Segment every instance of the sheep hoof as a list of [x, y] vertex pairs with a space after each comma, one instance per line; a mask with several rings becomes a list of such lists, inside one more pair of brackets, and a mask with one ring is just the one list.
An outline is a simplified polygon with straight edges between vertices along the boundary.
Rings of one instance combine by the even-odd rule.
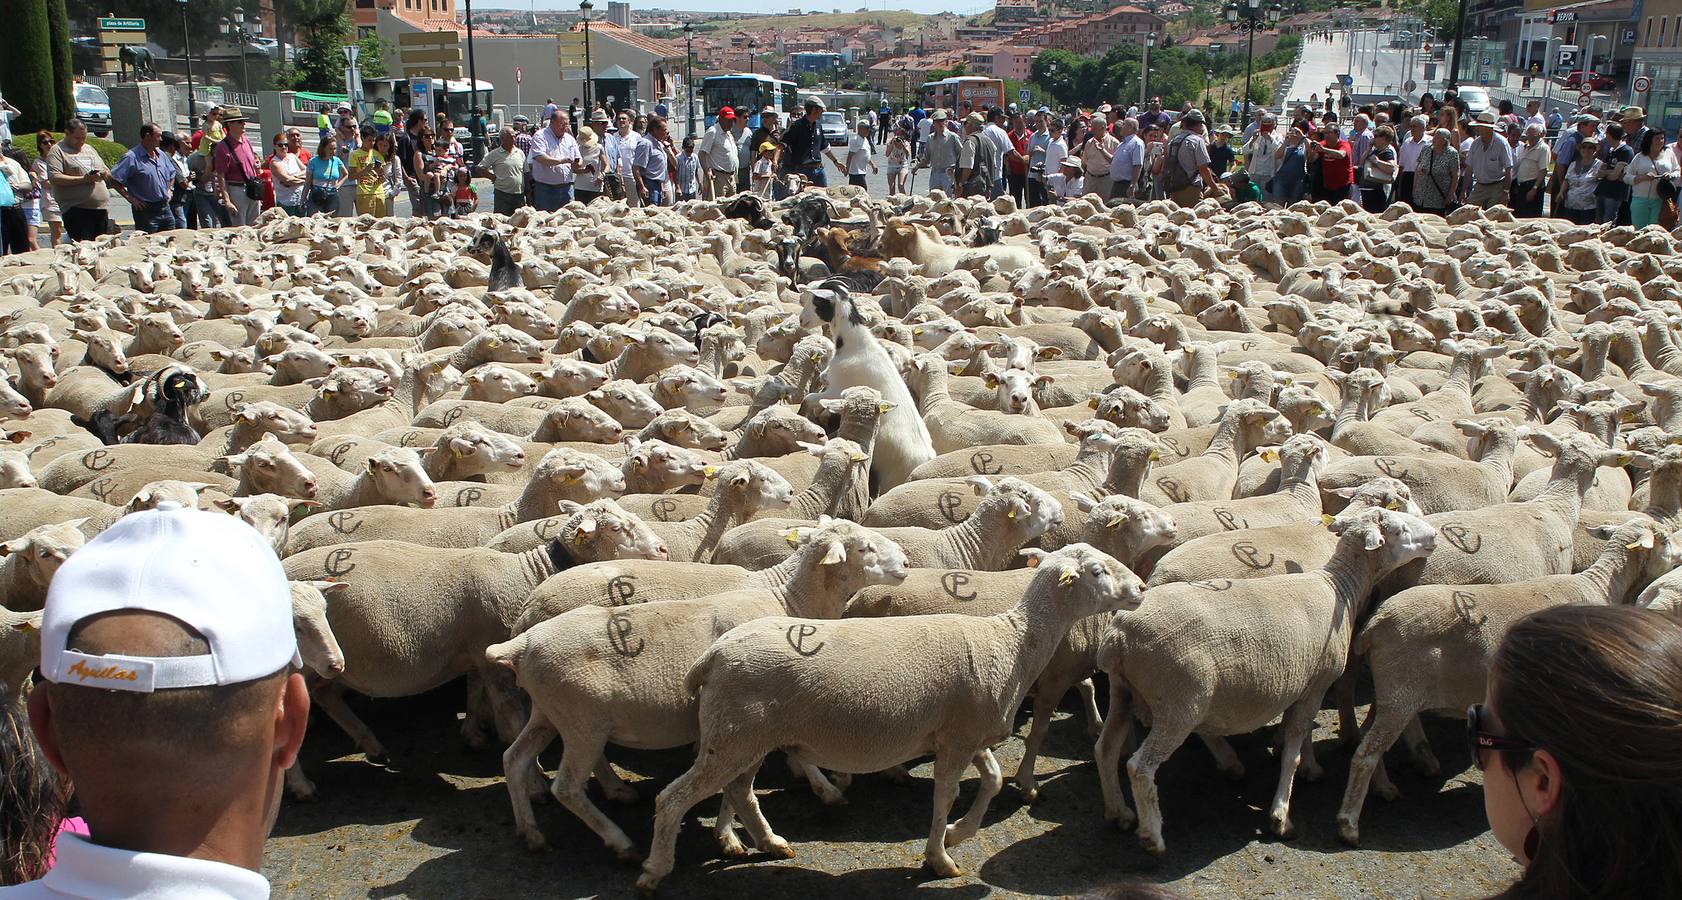
[[643, 856], [632, 845], [626, 845], [609, 848], [620, 862], [631, 864], [640, 864], [643, 860]]
[[1374, 784], [1372, 791], [1386, 801], [1395, 801], [1399, 796], [1399, 791], [1393, 783], [1386, 782], [1381, 784]]
[[1025, 804], [1033, 804], [1038, 799], [1039, 793], [1037, 785], [1030, 783], [1019, 784], [1019, 792], [1022, 799]]
[[311, 803], [316, 802], [319, 798], [315, 785], [312, 783], [307, 783], [295, 789], [289, 790], [290, 797], [296, 802], [304, 802]]
[[1417, 772], [1426, 777], [1438, 777], [1441, 772], [1441, 766], [1434, 754], [1429, 751], [1419, 754], [1415, 754], [1412, 761]]
[[720, 838], [721, 853], [725, 856], [731, 858], [741, 858], [749, 855], [749, 850], [733, 832]]
[[795, 852], [785, 839], [772, 834], [767, 840], [764, 852], [771, 856], [780, 858], [791, 859], [795, 857]]
[[1139, 842], [1142, 850], [1148, 854], [1154, 856], [1161, 856], [1166, 852], [1166, 848], [1165, 844], [1160, 837], [1154, 836], [1147, 833], [1141, 833], [1139, 837]]
[[654, 894], [662, 877], [652, 875], [646, 871], [636, 879], [635, 888], [639, 894], [646, 897]]
[[1295, 827], [1286, 813], [1272, 813], [1270, 817], [1270, 831], [1282, 840], [1289, 840], [1295, 836]]
[[528, 850], [535, 852], [545, 851], [547, 848], [547, 843], [543, 834], [536, 830], [527, 831], [522, 829], [518, 832], [523, 839]]
[[1305, 762], [1299, 770], [1300, 775], [1304, 780], [1312, 783], [1320, 781], [1324, 775], [1324, 768], [1316, 764], [1309, 764]]
[[1339, 841], [1352, 848], [1359, 848], [1359, 829], [1356, 823], [1340, 819], [1338, 830]]
[[961, 869], [948, 855], [941, 858], [931, 858], [925, 860], [925, 866], [936, 876], [940, 878], [954, 878], [959, 877], [963, 874]]
[[1117, 826], [1118, 830], [1125, 831], [1133, 830], [1137, 823], [1136, 814], [1129, 808], [1124, 807], [1116, 813], [1106, 812], [1106, 818]]
[[619, 783], [602, 783], [601, 785], [604, 796], [615, 803], [626, 804], [637, 802], [639, 798], [638, 792], [632, 787], [621, 782]]
[[374, 750], [365, 752], [364, 756], [368, 763], [379, 766], [389, 766], [391, 761], [389, 755], [383, 747]]
[[897, 765], [881, 771], [881, 776], [894, 783], [899, 784], [907, 784], [911, 779], [909, 772], [903, 765]]
[[835, 787], [840, 791], [847, 791], [851, 786], [853, 778], [852, 773], [832, 773], [831, 780]]

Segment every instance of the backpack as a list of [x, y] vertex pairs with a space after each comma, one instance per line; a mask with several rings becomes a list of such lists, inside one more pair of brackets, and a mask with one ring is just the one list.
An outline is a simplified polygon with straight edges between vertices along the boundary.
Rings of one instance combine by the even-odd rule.
[[1165, 191], [1172, 193], [1191, 187], [1198, 182], [1199, 178], [1197, 171], [1187, 172], [1181, 161], [1181, 152], [1187, 139], [1192, 133], [1187, 131], [1183, 131], [1169, 142], [1164, 152], [1164, 161]]
[[974, 161], [969, 180], [965, 186], [966, 193], [978, 194], [982, 193], [990, 194], [998, 176], [994, 163], [995, 144], [980, 131], [965, 139], [974, 142]]

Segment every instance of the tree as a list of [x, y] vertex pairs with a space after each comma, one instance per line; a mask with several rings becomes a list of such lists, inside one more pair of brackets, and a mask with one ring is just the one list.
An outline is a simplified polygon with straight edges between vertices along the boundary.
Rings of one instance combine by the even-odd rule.
[[46, 0], [49, 32], [49, 39], [51, 43], [53, 82], [55, 97], [55, 104], [61, 118], [68, 118], [76, 108], [74, 92], [74, 70], [72, 62], [68, 18], [64, 0]]
[[342, 50], [350, 30], [348, 7], [342, 0], [288, 0], [290, 20], [299, 33], [299, 45], [285, 88], [325, 92], [337, 92], [343, 89], [344, 69]]
[[380, 37], [376, 34], [370, 34], [356, 42], [359, 47], [358, 68], [360, 75], [366, 79], [382, 78], [387, 75], [386, 57], [396, 52], [391, 42]]
[[[42, 128], [52, 129], [61, 122], [53, 79], [53, 59], [50, 47], [50, 31], [46, 3], [26, 2], [11, 10], [8, 23], [9, 37], [7, 52], [0, 54], [0, 88], [9, 103], [21, 112], [12, 124], [14, 132], [32, 132]], [[66, 117], [75, 111], [73, 107], [62, 114]]]

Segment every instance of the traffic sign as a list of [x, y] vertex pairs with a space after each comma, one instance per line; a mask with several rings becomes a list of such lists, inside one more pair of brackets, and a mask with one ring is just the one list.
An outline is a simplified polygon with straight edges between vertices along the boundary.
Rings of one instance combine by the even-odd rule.
[[112, 18], [100, 17], [98, 21], [98, 28], [103, 31], [144, 31], [146, 27], [145, 20], [141, 18]]
[[1579, 94], [1578, 105], [1580, 109], [1586, 108], [1591, 105], [1593, 100], [1592, 91], [1585, 90]]
[[1404, 83], [1404, 89], [1409, 93], [1411, 93], [1417, 89], [1417, 81], [1410, 79]]
[[1025, 88], [1019, 89], [1019, 101], [1023, 103], [1029, 102], [1031, 95], [1030, 89]]
[[557, 55], [558, 67], [562, 69], [585, 69], [585, 52], [584, 35], [580, 32], [564, 32], [556, 35]]
[[1643, 75], [1635, 78], [1632, 85], [1632, 90], [1636, 93], [1647, 93], [1651, 88], [1651, 79], [1647, 76]]

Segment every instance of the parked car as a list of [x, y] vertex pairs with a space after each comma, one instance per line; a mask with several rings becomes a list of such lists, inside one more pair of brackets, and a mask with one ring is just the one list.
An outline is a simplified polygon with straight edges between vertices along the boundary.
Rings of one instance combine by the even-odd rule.
[[819, 122], [819, 127], [827, 145], [845, 145], [848, 140], [848, 132], [843, 114], [837, 111], [827, 111], [822, 113]]
[[77, 82], [74, 87], [77, 115], [87, 126], [90, 132], [99, 138], [110, 138], [112, 131], [112, 120], [109, 96], [99, 85], [88, 82]]
[[[1617, 82], [1612, 76], [1599, 72], [1589, 72], [1586, 79], [1589, 89], [1596, 91], [1610, 90], [1616, 87]], [[1585, 73], [1581, 70], [1573, 70], [1566, 77], [1564, 84], [1567, 89], [1582, 89], [1585, 81]]]
[[1485, 88], [1478, 86], [1461, 86], [1458, 90], [1458, 95], [1466, 104], [1468, 113], [1473, 116], [1493, 108], [1493, 106], [1489, 92]]

